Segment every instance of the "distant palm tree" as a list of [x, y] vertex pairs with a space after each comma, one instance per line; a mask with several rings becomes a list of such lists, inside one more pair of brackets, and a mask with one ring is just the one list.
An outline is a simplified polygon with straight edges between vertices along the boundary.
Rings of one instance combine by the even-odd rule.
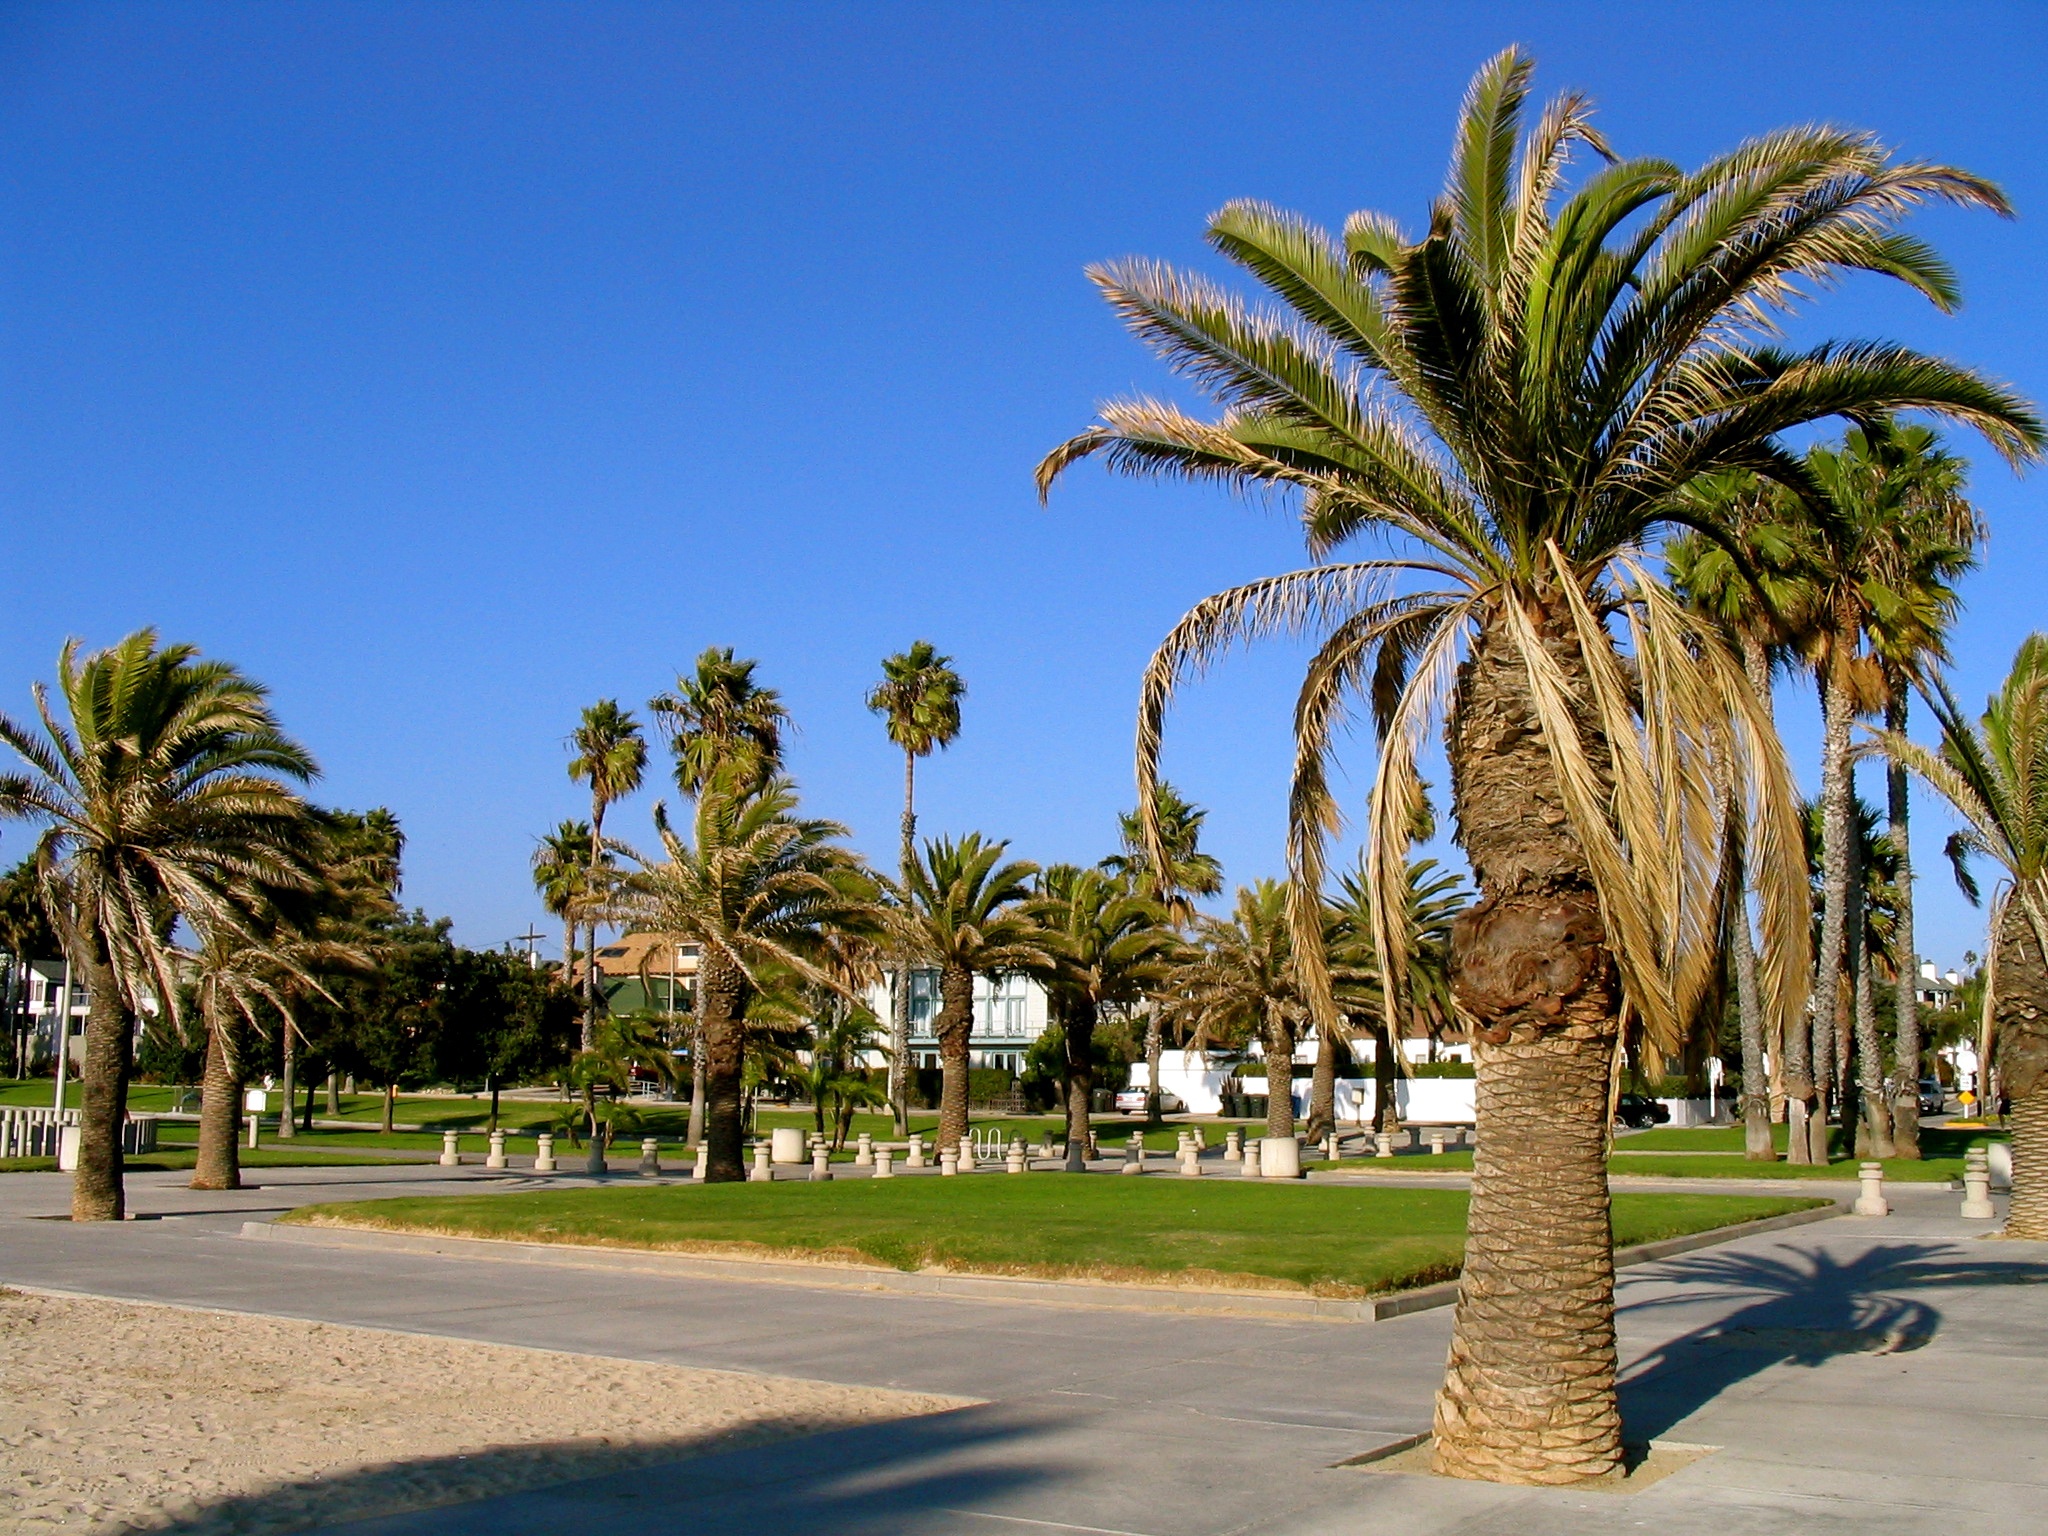
[[1126, 877], [1059, 864], [1045, 871], [1027, 908], [1050, 963], [1038, 969], [1062, 1029], [1066, 1072], [1066, 1140], [1069, 1171], [1081, 1171], [1091, 1120], [1094, 1032], [1108, 1010], [1131, 1008], [1158, 991], [1181, 947], [1161, 904], [1134, 893]]
[[[899, 877], [907, 889], [915, 859], [915, 760], [950, 745], [961, 729], [960, 703], [967, 690], [950, 657], [940, 654], [928, 641], [918, 640], [906, 651], [883, 660], [883, 680], [866, 697], [869, 710], [885, 716], [890, 739], [904, 750], [904, 808], [901, 821]], [[908, 1045], [910, 970], [900, 963], [895, 972], [889, 1098], [898, 1136], [907, 1134]]]
[[1041, 968], [1051, 963], [1044, 941], [1025, 909], [1038, 866], [1022, 861], [1003, 862], [1008, 842], [984, 842], [978, 833], [961, 838], [928, 840], [911, 870], [911, 878], [897, 916], [897, 941], [923, 963], [939, 970], [939, 1009], [934, 1023], [943, 1075], [937, 1145], [955, 1148], [968, 1131], [968, 1085], [974, 978]]
[[1294, 967], [1286, 885], [1262, 879], [1250, 887], [1239, 887], [1230, 919], [1198, 918], [1196, 946], [1172, 977], [1174, 1017], [1199, 1041], [1257, 1039], [1261, 1043], [1266, 1073], [1268, 1106], [1266, 1136], [1286, 1138], [1295, 1134], [1292, 1078], [1296, 1040], [1309, 1015]]
[[1941, 730], [1940, 748], [1931, 752], [1894, 731], [1878, 738], [1883, 748], [1949, 802], [1965, 824], [1949, 843], [1958, 878], [1974, 901], [1978, 894], [1967, 863], [1974, 854], [1989, 857], [2005, 875], [1991, 902], [1983, 1037], [1979, 1045], [1979, 1094], [1991, 1099], [1990, 1067], [1995, 1064], [1999, 1087], [2012, 1101], [2013, 1195], [2005, 1231], [2009, 1237], [2048, 1241], [2048, 635], [2036, 633], [2021, 644], [2007, 678], [1976, 724], [1967, 721], [1951, 693], [1937, 679], [1928, 698]]
[[584, 912], [594, 898], [590, 872], [590, 850], [593, 842], [590, 822], [565, 820], [551, 833], [538, 840], [532, 859], [533, 878], [545, 909], [563, 923], [564, 947], [560, 970], [563, 987], [573, 987], [576, 938]]
[[682, 793], [695, 799], [720, 779], [731, 793], [742, 796], [762, 789], [780, 770], [788, 716], [777, 691], [755, 683], [756, 660], [736, 658], [731, 647], [709, 647], [698, 657], [692, 674], [679, 674], [674, 691], [661, 693], [648, 706], [669, 742], [675, 759], [674, 779]]
[[798, 817], [795, 791], [786, 780], [772, 779], [755, 793], [734, 794], [715, 776], [697, 799], [691, 837], [684, 839], [657, 804], [655, 821], [662, 857], [626, 853], [638, 866], [617, 881], [608, 910], [617, 921], [699, 945], [696, 1015], [706, 1077], [708, 1174], [710, 1182], [742, 1180], [743, 1076], [750, 1008], [770, 972], [788, 972], [801, 982], [830, 987], [843, 986], [834, 969], [836, 935], [873, 936], [885, 920], [878, 887], [856, 858], [836, 842], [846, 831], [836, 822]]
[[150, 1005], [178, 1023], [180, 988], [170, 930], [178, 917], [202, 931], [236, 927], [259, 892], [315, 887], [314, 841], [306, 805], [287, 785], [314, 777], [314, 760], [279, 728], [261, 685], [186, 645], [158, 646], [155, 632], [144, 628], [109, 649], [80, 656], [77, 642], [67, 642], [59, 657], [57, 690], [68, 726], [39, 684], [34, 688], [41, 732], [0, 715], [0, 739], [23, 761], [26, 771], [0, 776], [0, 815], [45, 822], [35, 855], [46, 909], [87, 985], [90, 1001], [83, 1069], [80, 1150], [71, 1206], [74, 1221], [120, 1220], [124, 1213], [121, 1142], [135, 1018]]
[[[1917, 409], [1973, 425], [2014, 460], [2041, 452], [2043, 427], [2022, 398], [1980, 376], [1891, 344], [1781, 346], [1774, 325], [1794, 297], [1848, 269], [1896, 276], [1946, 309], [1957, 300], [1952, 272], [1897, 221], [1929, 199], [2007, 211], [1996, 187], [1950, 167], [1898, 160], [1871, 136], [1823, 128], [1790, 130], [1745, 144], [1692, 173], [1661, 159], [1614, 160], [1584, 98], [1568, 94], [1529, 118], [1530, 60], [1510, 49], [1479, 71], [1462, 110], [1445, 191], [1414, 236], [1380, 213], [1354, 214], [1340, 239], [1269, 206], [1236, 202], [1210, 221], [1210, 241], [1267, 288], [1270, 304], [1250, 304], [1200, 277], [1134, 260], [1092, 274], [1128, 326], [1222, 408], [1211, 420], [1150, 399], [1115, 402], [1039, 466], [1041, 489], [1085, 458], [1128, 472], [1297, 494], [1313, 566], [1213, 595], [1191, 610], [1156, 653], [1140, 693], [1140, 796], [1149, 816], [1163, 716], [1182, 678], [1253, 636], [1307, 630], [1320, 642], [1298, 710], [1334, 723], [1358, 692], [1373, 699], [1380, 738], [1369, 847], [1388, 875], [1373, 884], [1383, 949], [1399, 941], [1387, 903], [1408, 850], [1401, 826], [1432, 722], [1445, 721], [1456, 823], [1482, 898], [1456, 930], [1458, 994], [1478, 1041], [1480, 1131], [1454, 1340], [1436, 1417], [1435, 1464], [1442, 1473], [1511, 1482], [1568, 1483], [1609, 1474], [1622, 1454], [1614, 1366], [1607, 1088], [1624, 1010], [1656, 1047], [1675, 1047], [1715, 969], [1719, 882], [1710, 875], [1731, 776], [1747, 795], [1766, 923], [1803, 930], [1769, 949], [1774, 966], [1802, 953], [1805, 885], [1792, 789], [1775, 735], [1725, 644], [1677, 603], [1640, 552], [1683, 519], [1674, 498], [1700, 475], [1737, 467], [1816, 492], [1781, 436], [1821, 420]], [[1292, 849], [1303, 965], [1314, 995], [1322, 884], [1302, 862]], [[1290, 808], [1295, 828], [1325, 828], [1336, 816], [1326, 792]], [[1804, 983], [1771, 977], [1772, 1004], [1798, 1009]], [[1568, 186], [1571, 156], [1585, 148], [1606, 163]], [[1352, 540], [1369, 546], [1359, 560], [1327, 559]], [[1327, 731], [1296, 733], [1319, 756]]]
[[[573, 754], [567, 770], [573, 781], [588, 782], [593, 800], [587, 870], [594, 886], [604, 871], [603, 819], [609, 806], [640, 788], [647, 760], [646, 746], [634, 717], [613, 699], [603, 699], [583, 711], [580, 723], [569, 739]], [[596, 923], [589, 924], [589, 956], [585, 971], [582, 1049], [593, 1049], [598, 1005], [596, 985]]]

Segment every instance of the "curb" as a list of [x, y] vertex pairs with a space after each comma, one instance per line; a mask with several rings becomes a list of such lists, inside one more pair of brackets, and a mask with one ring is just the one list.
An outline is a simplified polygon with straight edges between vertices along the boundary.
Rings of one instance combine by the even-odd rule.
[[[240, 1230], [242, 1239], [320, 1247], [406, 1252], [494, 1261], [655, 1273], [669, 1276], [1102, 1309], [1276, 1320], [1370, 1323], [1450, 1305], [1458, 1298], [1458, 1281], [1447, 1281], [1381, 1297], [1341, 1300], [1278, 1292], [1210, 1290], [1144, 1285], [948, 1274], [842, 1263], [806, 1263], [615, 1248], [247, 1221]], [[1834, 1204], [1616, 1250], [1616, 1268], [1646, 1263], [1754, 1234], [1835, 1218], [1844, 1210]]]

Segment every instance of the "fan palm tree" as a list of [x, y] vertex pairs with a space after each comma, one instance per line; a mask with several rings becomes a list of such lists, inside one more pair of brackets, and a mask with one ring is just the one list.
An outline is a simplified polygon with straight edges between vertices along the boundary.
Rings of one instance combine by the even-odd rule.
[[[899, 876], [907, 889], [915, 859], [915, 764], [917, 759], [950, 745], [961, 730], [960, 703], [967, 689], [948, 656], [938, 653], [928, 641], [918, 640], [906, 651], [883, 660], [883, 679], [867, 696], [867, 708], [885, 717], [889, 738], [904, 751], [904, 807], [900, 828]], [[889, 1098], [898, 1136], [907, 1134], [908, 1039], [910, 974], [907, 964], [898, 964], [894, 980]]]
[[754, 682], [756, 660], [736, 658], [732, 647], [708, 647], [697, 659], [693, 673], [677, 675], [675, 690], [657, 695], [648, 705], [673, 750], [675, 783], [685, 796], [699, 797], [719, 779], [733, 795], [742, 796], [761, 790], [780, 772], [787, 713], [777, 691]]
[[[647, 760], [646, 746], [637, 721], [613, 699], [603, 699], [584, 710], [578, 726], [568, 739], [573, 754], [566, 770], [573, 781], [588, 782], [593, 800], [587, 869], [594, 882], [604, 871], [602, 822], [609, 806], [640, 788]], [[588, 1051], [594, 1047], [597, 1006], [595, 953], [596, 924], [589, 926], [590, 958], [585, 971], [582, 1049]]]
[[[1947, 309], [1957, 300], [1950, 270], [1897, 221], [1924, 200], [2006, 210], [1994, 186], [1952, 168], [1899, 160], [1867, 134], [1792, 129], [1749, 142], [1691, 173], [1663, 160], [1614, 160], [1580, 96], [1566, 95], [1525, 123], [1530, 61], [1511, 50], [1483, 67], [1465, 99], [1445, 190], [1419, 239], [1380, 214], [1355, 214], [1339, 242], [1300, 219], [1254, 203], [1230, 204], [1210, 222], [1211, 243], [1269, 289], [1279, 309], [1258, 310], [1203, 279], [1135, 260], [1091, 274], [1128, 325], [1225, 409], [1212, 421], [1152, 400], [1119, 401], [1039, 466], [1042, 491], [1075, 462], [1299, 495], [1309, 548], [1318, 561], [1355, 539], [1389, 538], [1406, 550], [1263, 579], [1204, 600], [1168, 636], [1144, 679], [1139, 727], [1141, 804], [1149, 808], [1163, 713], [1180, 679], [1227, 647], [1265, 632], [1310, 629], [1321, 639], [1298, 704], [1291, 874], [1296, 891], [1319, 894], [1321, 831], [1335, 818], [1319, 767], [1344, 701], [1361, 688], [1373, 699], [1381, 743], [1372, 795], [1375, 925], [1391, 966], [1400, 960], [1392, 912], [1421, 737], [1444, 715], [1457, 830], [1483, 898], [1457, 925], [1457, 991], [1478, 1040], [1480, 1135], [1454, 1341], [1437, 1415], [1436, 1464], [1443, 1473], [1507, 1481], [1572, 1482], [1610, 1472], [1619, 1457], [1606, 1170], [1607, 1094], [1624, 1001], [1652, 1041], [1675, 1044], [1713, 970], [1717, 881], [1710, 876], [1729, 781], [1743, 798], [1766, 928], [1794, 930], [1766, 951], [1772, 1005], [1800, 1005], [1804, 886], [1796, 806], [1777, 740], [1734, 656], [1638, 559], [1663, 529], [1687, 524], [1732, 546], [1733, 533], [1675, 507], [1676, 493], [1704, 473], [1746, 468], [1822, 497], [1780, 434], [1826, 418], [1917, 408], [1976, 426], [2010, 459], [2039, 453], [2042, 425], [2015, 394], [1970, 372], [1891, 344], [1779, 346], [1770, 327], [1804, 285], [1850, 269], [1892, 275]], [[1317, 962], [1322, 915], [1316, 899], [1295, 913], [1306, 987], [1318, 1018], [1335, 1012]], [[1569, 158], [1585, 148], [1608, 162], [1568, 189]]]
[[566, 819], [551, 833], [539, 839], [531, 860], [534, 882], [546, 910], [563, 923], [564, 947], [560, 970], [563, 987], [573, 987], [576, 937], [584, 912], [591, 902], [590, 853], [593, 841], [590, 823]]
[[[1186, 800], [1172, 784], [1162, 781], [1153, 788], [1152, 805], [1162, 856], [1156, 864], [1147, 846], [1143, 811], [1137, 809], [1119, 816], [1123, 850], [1101, 861], [1101, 869], [1129, 878], [1138, 893], [1163, 904], [1170, 920], [1183, 932], [1195, 915], [1190, 897], [1213, 896], [1224, 888], [1221, 862], [1200, 848], [1200, 836], [1208, 811]], [[1160, 1069], [1164, 1046], [1163, 1017], [1156, 1008], [1147, 1014], [1143, 1041], [1147, 1065], [1147, 1125], [1161, 1123]]]
[[897, 917], [897, 941], [922, 963], [939, 970], [939, 1008], [935, 1021], [942, 1075], [938, 1147], [956, 1147], [968, 1130], [968, 1077], [975, 977], [1044, 968], [1051, 963], [1043, 938], [1025, 908], [1038, 867], [1025, 861], [1004, 862], [1008, 842], [985, 842], [978, 833], [961, 838], [928, 840], [912, 866]]
[[1889, 730], [1878, 738], [1884, 750], [1950, 803], [1965, 825], [1949, 842], [1959, 881], [1974, 901], [1979, 895], [1967, 861], [1977, 854], [1993, 860], [2004, 876], [1991, 902], [1980, 1063], [1996, 1066], [2002, 1091], [2012, 1099], [2013, 1193], [2006, 1236], [2048, 1241], [2048, 635], [2036, 633], [2022, 643], [2006, 680], [1975, 725], [1967, 720], [1946, 686], [1935, 680], [1927, 697], [1942, 734], [1938, 751], [1928, 750]]
[[1238, 890], [1230, 919], [1197, 918], [1196, 944], [1173, 977], [1171, 1009], [1175, 1019], [1195, 1042], [1257, 1040], [1261, 1043], [1268, 1082], [1267, 1136], [1288, 1137], [1294, 1134], [1292, 1075], [1296, 1039], [1309, 1014], [1298, 983], [1294, 961], [1287, 886], [1269, 879]]
[[287, 785], [314, 777], [314, 760], [279, 728], [261, 685], [186, 645], [159, 646], [154, 631], [145, 628], [106, 650], [80, 655], [77, 642], [67, 642], [59, 656], [57, 690], [67, 725], [40, 684], [34, 690], [41, 732], [0, 715], [0, 736], [26, 770], [0, 776], [0, 815], [42, 821], [35, 856], [46, 909], [89, 988], [79, 1162], [73, 1190], [73, 1220], [119, 1220], [124, 1213], [121, 1142], [135, 1018], [145, 1007], [158, 1007], [176, 1024], [181, 1002], [170, 931], [179, 917], [199, 930], [235, 926], [255, 890], [309, 889], [316, 883], [308, 808]]
[[1102, 871], [1058, 864], [1046, 870], [1027, 909], [1050, 963], [1039, 970], [1062, 1030], [1066, 1073], [1067, 1164], [1069, 1171], [1083, 1171], [1092, 1104], [1094, 1034], [1107, 1009], [1134, 1007], [1154, 992], [1166, 976], [1181, 946], [1161, 904], [1135, 894], [1128, 880]]
[[743, 1066], [750, 1008], [767, 970], [789, 973], [802, 982], [831, 987], [845, 986], [834, 970], [834, 935], [873, 935], [885, 920], [877, 887], [853, 855], [836, 843], [846, 832], [837, 822], [798, 817], [796, 791], [786, 780], [773, 779], [753, 793], [734, 794], [715, 775], [697, 799], [691, 836], [687, 840], [670, 825], [663, 806], [654, 815], [663, 857], [627, 854], [638, 866], [620, 879], [608, 910], [619, 921], [699, 945], [696, 1023], [706, 1074], [708, 1177], [712, 1182], [741, 1180]]

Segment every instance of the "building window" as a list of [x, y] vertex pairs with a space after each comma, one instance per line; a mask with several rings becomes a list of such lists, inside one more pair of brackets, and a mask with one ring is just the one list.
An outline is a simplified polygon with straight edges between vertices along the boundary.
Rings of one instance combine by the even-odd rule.
[[936, 970], [915, 970], [910, 973], [909, 1024], [912, 1034], [930, 1037], [933, 1033], [935, 1018], [940, 1006], [940, 973]]
[[1013, 1039], [1024, 1038], [1027, 1028], [1027, 978], [1018, 974], [993, 977], [988, 982], [982, 1031], [985, 1036]]

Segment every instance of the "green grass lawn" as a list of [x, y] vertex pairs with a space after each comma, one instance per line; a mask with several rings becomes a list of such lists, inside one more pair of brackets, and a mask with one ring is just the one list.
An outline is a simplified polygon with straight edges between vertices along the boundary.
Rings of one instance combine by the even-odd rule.
[[[924, 1268], [1037, 1277], [1160, 1281], [1303, 1291], [1358, 1298], [1453, 1276], [1462, 1256], [1467, 1196], [1458, 1190], [1257, 1185], [1224, 1180], [1130, 1179], [1046, 1174], [1025, 1177], [926, 1178], [550, 1191], [527, 1194], [383, 1200], [301, 1208], [285, 1221], [548, 1242], [866, 1261], [910, 1271]], [[1824, 1204], [1795, 1197], [1624, 1194], [1614, 1201], [1615, 1240], [1624, 1245], [1689, 1233]]]

